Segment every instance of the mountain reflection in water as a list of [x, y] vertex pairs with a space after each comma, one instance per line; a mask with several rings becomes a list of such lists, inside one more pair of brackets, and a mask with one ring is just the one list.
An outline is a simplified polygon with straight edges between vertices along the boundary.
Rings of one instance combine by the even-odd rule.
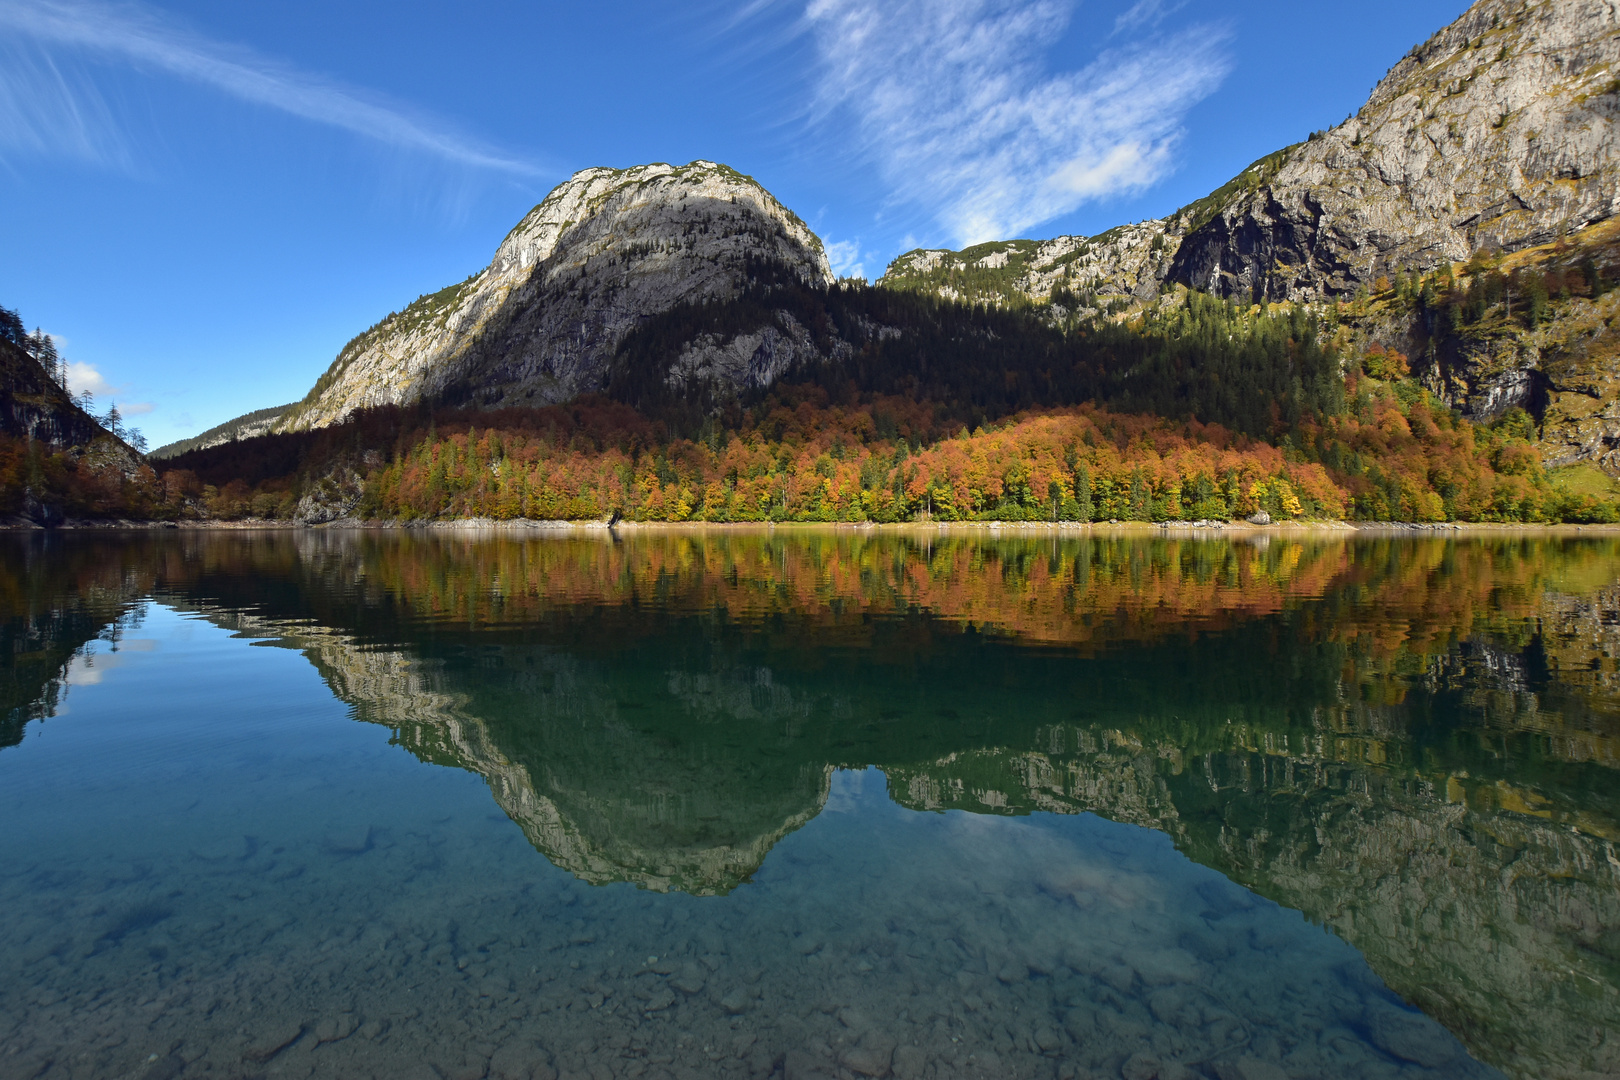
[[147, 597], [249, 638], [302, 652], [336, 696], [423, 761], [477, 772], [535, 849], [582, 881], [708, 896], [728, 895], [756, 875], [773, 847], [824, 810], [838, 770], [879, 767], [900, 807], [1004, 815], [1090, 813], [1163, 832], [1192, 860], [1329, 928], [1359, 951], [1389, 987], [1452, 1030], [1477, 1057], [1517, 1076], [1620, 1075], [1620, 784], [1620, 544], [1609, 538], [1227, 540], [996, 538], [784, 531], [538, 539], [444, 533], [249, 533], [15, 540], [0, 570], [0, 748], [58, 706], [64, 668], [93, 636], [116, 637], [134, 604]]

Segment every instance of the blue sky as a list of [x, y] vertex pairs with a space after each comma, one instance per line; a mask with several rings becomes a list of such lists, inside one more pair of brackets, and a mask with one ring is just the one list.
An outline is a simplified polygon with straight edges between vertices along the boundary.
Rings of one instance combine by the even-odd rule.
[[582, 167], [712, 158], [755, 176], [828, 241], [837, 270], [874, 277], [902, 250], [1006, 237], [1087, 233], [1169, 212], [1216, 187], [1254, 159], [1351, 114], [1391, 64], [1466, 7], [1460, 0], [1363, 0], [1353, 5], [1255, 0], [740, 0], [663, 4], [301, 2], [0, 0], [0, 302], [57, 336], [80, 385], [129, 412], [156, 446], [249, 410], [299, 399], [345, 342], [393, 309], [483, 267], [506, 232], [554, 185]]

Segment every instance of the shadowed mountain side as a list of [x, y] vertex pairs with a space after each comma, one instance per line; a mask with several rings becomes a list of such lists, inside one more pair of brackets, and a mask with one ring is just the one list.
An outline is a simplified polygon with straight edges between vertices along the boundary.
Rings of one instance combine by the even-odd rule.
[[11, 342], [0, 337], [0, 434], [27, 438], [58, 448], [85, 446], [109, 434], [97, 419], [89, 415], [59, 383], [48, 375], [39, 361]]

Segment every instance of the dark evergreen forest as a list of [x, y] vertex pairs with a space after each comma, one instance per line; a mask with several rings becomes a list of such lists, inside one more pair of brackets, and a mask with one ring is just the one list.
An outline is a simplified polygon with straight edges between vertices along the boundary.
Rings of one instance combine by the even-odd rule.
[[[971, 427], [1035, 408], [1097, 403], [1118, 410], [1212, 423], [1255, 437], [1274, 438], [1306, 419], [1320, 420], [1346, 407], [1339, 358], [1319, 339], [1316, 317], [1303, 310], [1282, 314], [1257, 313], [1203, 293], [1188, 293], [1182, 302], [1124, 320], [1107, 315], [1054, 320], [1052, 308], [974, 305], [853, 282], [816, 289], [760, 267], [752, 287], [733, 303], [684, 305], [650, 320], [622, 344], [603, 392], [667, 423], [675, 433], [692, 434], [724, 404], [710, 387], [671, 388], [668, 371], [683, 347], [702, 334], [723, 341], [761, 328], [784, 325], [783, 314], [807, 330], [825, 361], [799, 365], [780, 382], [818, 385], [835, 401], [890, 395], [934, 403], [944, 421]], [[1064, 294], [1055, 311], [1077, 311], [1088, 301]], [[743, 407], [765, 394], [743, 395]]]

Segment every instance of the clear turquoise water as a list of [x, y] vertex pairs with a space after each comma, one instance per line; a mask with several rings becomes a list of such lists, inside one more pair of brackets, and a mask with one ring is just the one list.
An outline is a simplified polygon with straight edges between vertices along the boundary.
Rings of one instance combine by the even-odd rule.
[[[915, 558], [907, 547], [690, 549], [517, 548], [214, 536], [85, 541], [12, 549], [6, 690], [13, 723], [0, 762], [0, 1075], [9, 1077], [490, 1076], [1482, 1077], [1601, 1069], [1613, 995], [1612, 765], [1601, 758], [1613, 718], [1601, 679], [1562, 670], [1546, 624], [1574, 596], [1589, 600], [1599, 648], [1614, 551], [1527, 551], [1476, 574], [1466, 550], [1403, 612], [1373, 609], [1376, 574], [1422, 561], [1398, 548], [1351, 552], [1322, 584], [1291, 565], [1299, 598], [1233, 619], [1234, 601], [1184, 605], [1163, 629], [1167, 601], [1131, 612], [1100, 583], [1116, 567], [1126, 597], [1198, 575], [1146, 548], [1097, 557], [1060, 610], [1085, 636], [962, 616], [990, 571], [1015, 592], [1018, 545], [967, 553], [968, 578], [935, 564], [935, 579], [972, 595], [897, 605], [879, 578]], [[1370, 624], [1448, 629], [1430, 653], [1347, 647], [1345, 630]], [[1431, 608], [1484, 573], [1484, 608], [1460, 622]], [[1378, 742], [1382, 751], [1324, 752], [1312, 739]], [[1548, 913], [1585, 905], [1562, 938]], [[1481, 883], [1509, 894], [1501, 904], [1466, 893]], [[1491, 1011], [1505, 997], [1519, 1031]], [[1559, 750], [1578, 734], [1599, 751]], [[1264, 599], [1257, 576], [1237, 600]]]

